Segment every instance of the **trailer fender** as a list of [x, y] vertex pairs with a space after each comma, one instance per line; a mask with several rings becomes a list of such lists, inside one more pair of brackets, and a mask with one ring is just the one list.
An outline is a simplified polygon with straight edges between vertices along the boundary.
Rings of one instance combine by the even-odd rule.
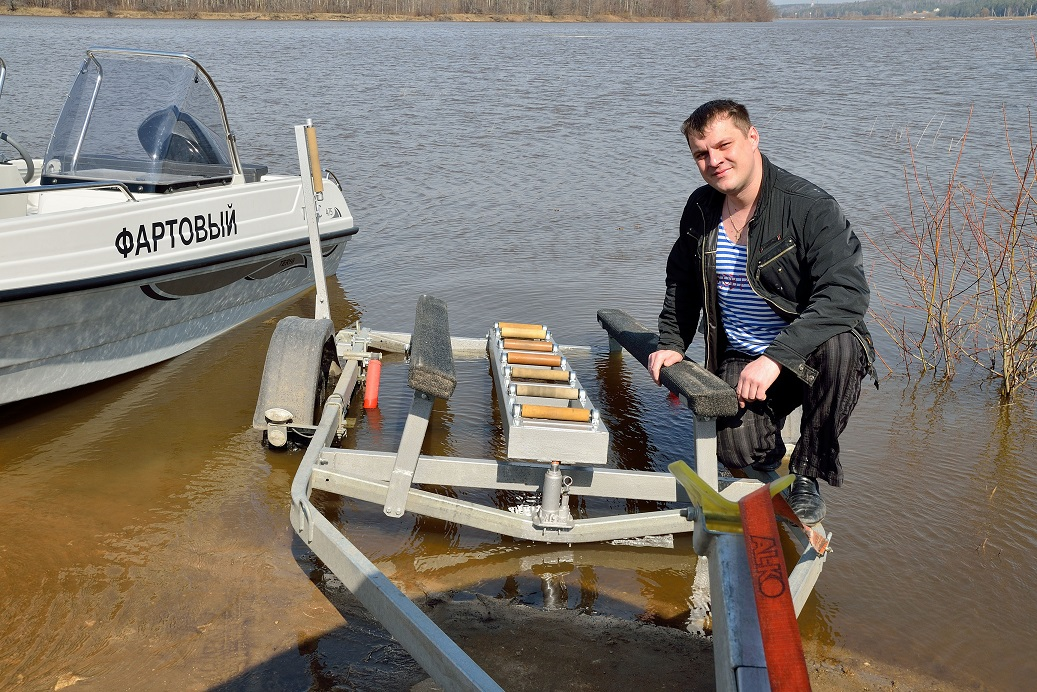
[[312, 319], [290, 316], [279, 321], [272, 335], [265, 362], [258, 400], [253, 419], [253, 428], [267, 429], [265, 411], [276, 408], [284, 409], [291, 413], [291, 423], [313, 426], [319, 418], [329, 382], [339, 367], [335, 345], [333, 322], [329, 319]]

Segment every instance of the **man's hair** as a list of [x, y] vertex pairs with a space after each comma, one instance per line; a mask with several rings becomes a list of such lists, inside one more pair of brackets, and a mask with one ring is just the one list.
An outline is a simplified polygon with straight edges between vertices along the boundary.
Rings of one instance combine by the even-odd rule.
[[732, 100], [724, 99], [718, 99], [707, 102], [700, 106], [683, 122], [681, 130], [687, 140], [693, 134], [700, 138], [705, 134], [705, 130], [716, 121], [729, 118], [742, 133], [747, 135], [752, 125], [749, 114], [745, 106]]

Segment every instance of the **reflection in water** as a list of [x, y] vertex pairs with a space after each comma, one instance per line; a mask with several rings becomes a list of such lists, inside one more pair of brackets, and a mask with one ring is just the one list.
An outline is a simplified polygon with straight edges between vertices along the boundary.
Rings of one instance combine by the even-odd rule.
[[580, 586], [579, 598], [574, 608], [584, 614], [589, 615], [595, 613], [595, 605], [598, 594], [598, 582], [597, 575], [594, 569], [585, 565], [578, 566], [578, 582]]
[[569, 598], [566, 580], [573, 569], [573, 565], [566, 563], [542, 563], [531, 568], [532, 573], [540, 578], [540, 588], [542, 595], [542, 604], [545, 610], [565, 610], [569, 608]]
[[[625, 360], [621, 352], [609, 352], [595, 358], [594, 365], [598, 387], [597, 400], [603, 413], [603, 419], [610, 432], [610, 463], [614, 463], [617, 468], [647, 471], [660, 470], [654, 466], [658, 451], [654, 446], [639, 414], [643, 407], [632, 382], [628, 368], [633, 367], [640, 371], [642, 366], [628, 356]], [[644, 500], [624, 499], [623, 503], [626, 513], [633, 513], [665, 509], [665, 503]]]
[[[910, 640], [899, 643], [902, 650], [888, 654], [894, 660], [906, 662], [910, 657], [927, 656], [942, 675], [959, 669], [963, 660], [981, 668], [976, 649], [1002, 639], [993, 633], [976, 638], [996, 616], [999, 630], [1022, 632], [1031, 616], [1002, 604], [1019, 602], [1035, 578], [1032, 557], [1037, 551], [1031, 515], [1037, 492], [1018, 472], [1035, 441], [1033, 409], [1021, 407], [1006, 411], [994, 403], [986, 391], [965, 385], [909, 385], [889, 379], [880, 393], [868, 396], [846, 448], [854, 455], [855, 492], [839, 495], [839, 514], [873, 518], [873, 524], [843, 520], [846, 530], [835, 524], [837, 552], [826, 568], [822, 590], [830, 605], [829, 619], [839, 622], [840, 645], [861, 646], [865, 632], [878, 632], [887, 618], [914, 633]], [[1009, 647], [998, 652], [1000, 662], [1024, 671], [1034, 665], [1027, 655]], [[874, 614], [849, 606], [856, 601], [883, 605]], [[877, 411], [892, 419], [891, 435], [875, 428], [882, 420]]]
[[694, 575], [695, 557], [681, 550], [593, 544], [561, 547], [504, 540], [470, 545], [462, 550], [452, 546], [437, 554], [431, 550], [415, 551], [408, 544], [398, 552], [380, 557], [375, 563], [411, 596], [462, 591], [503, 597], [531, 605], [574, 609], [583, 612], [622, 613], [629, 617], [664, 622], [683, 628], [686, 623], [678, 620], [687, 615], [686, 595]]
[[[5, 407], [4, 411], [19, 414], [36, 409], [31, 417], [2, 416], [17, 423], [0, 425], [0, 535], [0, 589], [4, 594], [0, 622], [0, 687], [52, 688], [75, 682], [81, 689], [100, 679], [105, 689], [128, 689], [159, 675], [181, 676], [185, 670], [214, 682], [228, 675], [225, 660], [277, 649], [296, 640], [297, 631], [267, 625], [267, 615], [288, 607], [312, 614], [308, 637], [334, 625], [330, 609], [310, 602], [306, 593], [288, 585], [299, 573], [290, 555], [283, 503], [287, 473], [271, 495], [263, 484], [277, 471], [267, 464], [257, 436], [249, 427], [249, 412], [254, 406], [263, 354], [254, 344], [267, 342], [273, 322], [255, 321], [182, 357], [112, 381]], [[339, 299], [335, 314], [346, 316], [354, 312]], [[241, 588], [262, 578], [263, 589]]]

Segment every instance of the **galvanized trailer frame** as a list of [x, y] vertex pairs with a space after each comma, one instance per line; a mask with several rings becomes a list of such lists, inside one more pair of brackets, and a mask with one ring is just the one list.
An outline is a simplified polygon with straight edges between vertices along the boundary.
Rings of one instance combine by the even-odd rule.
[[[767, 690], [769, 683], [742, 535], [708, 532], [688, 493], [671, 473], [630, 471], [604, 467], [424, 455], [420, 453], [435, 397], [448, 398], [453, 390], [453, 349], [470, 349], [471, 341], [450, 340], [445, 304], [427, 295], [419, 299], [414, 335], [410, 340], [412, 403], [397, 453], [337, 449], [332, 443], [345, 432], [348, 404], [380, 337], [357, 324], [334, 337], [342, 371], [316, 425], [293, 425], [291, 412], [270, 409], [265, 417], [257, 409], [257, 427], [265, 427], [270, 440], [286, 440], [289, 433], [299, 432], [311, 438], [292, 484], [291, 522], [298, 535], [436, 681], [448, 690], [492, 690], [501, 688], [384, 575], [312, 504], [311, 493], [317, 489], [381, 505], [388, 518], [410, 512], [531, 541], [572, 544], [694, 531], [695, 551], [707, 562], [697, 570], [696, 586], [703, 589], [706, 572], [711, 600], [717, 690]], [[716, 460], [716, 416], [729, 414], [735, 397], [727, 385], [689, 360], [663, 370], [662, 382], [695, 412], [694, 458], [699, 475], [729, 500], [737, 500], [776, 475], [753, 479], [719, 479]], [[414, 486], [424, 483], [533, 493], [553, 489], [561, 495], [554, 500], [567, 506], [570, 495], [649, 500], [680, 505], [675, 509], [558, 521], [431, 493]], [[597, 315], [614, 348], [624, 347], [644, 364], [655, 347], [655, 335], [621, 311], [603, 310]], [[828, 553], [812, 548], [810, 538], [794, 527], [790, 532], [802, 553], [789, 578], [796, 614], [800, 612], [816, 581]], [[560, 487], [547, 479], [553, 468], [565, 475], [566, 483]], [[407, 341], [406, 334], [389, 337]]]

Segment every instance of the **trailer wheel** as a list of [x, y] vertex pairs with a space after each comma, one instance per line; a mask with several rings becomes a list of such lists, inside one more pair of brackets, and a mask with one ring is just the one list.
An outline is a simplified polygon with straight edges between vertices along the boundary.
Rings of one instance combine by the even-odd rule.
[[335, 346], [332, 321], [328, 319], [314, 320], [291, 316], [281, 320], [273, 332], [267, 354], [257, 406], [254, 414], [253, 427], [263, 429], [267, 428], [266, 411], [277, 408], [290, 412], [292, 424], [314, 425], [319, 419], [324, 402], [340, 370]]

